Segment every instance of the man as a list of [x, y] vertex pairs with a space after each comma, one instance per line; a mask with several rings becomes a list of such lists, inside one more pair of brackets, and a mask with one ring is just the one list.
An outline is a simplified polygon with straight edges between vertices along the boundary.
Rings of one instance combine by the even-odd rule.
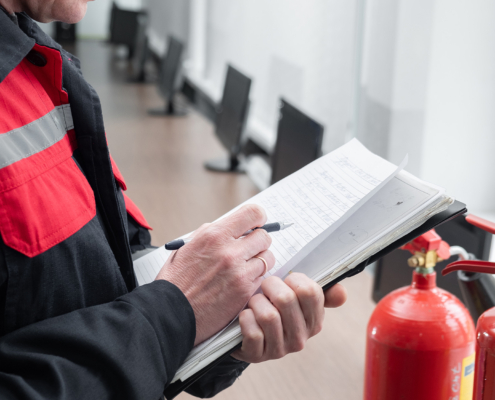
[[[86, 0], [0, 0], [0, 392], [0, 398], [59, 399], [158, 399], [191, 349], [225, 326], [249, 300], [248, 308], [239, 315], [244, 338], [242, 348], [189, 388], [188, 392], [201, 397], [209, 397], [229, 386], [248, 364], [282, 357], [288, 353], [301, 350], [307, 339], [321, 330], [325, 307], [340, 306], [345, 300], [345, 290], [338, 285], [325, 293], [303, 274], [293, 274], [283, 282], [277, 278], [262, 279], [263, 273], [276, 262], [269, 248], [272, 239], [265, 231], [258, 230], [239, 241], [242, 232], [267, 222], [263, 210], [256, 206], [247, 206], [217, 223], [204, 225], [197, 230], [192, 241], [174, 254], [166, 263], [153, 283], [137, 288], [130, 253], [149, 247], [150, 237], [146, 221], [135, 205], [123, 193], [126, 184], [108, 152], [98, 95], [80, 74], [78, 60], [41, 32], [31, 18], [44, 22], [55, 20], [76, 23], [86, 14]], [[260, 283], [264, 292], [249, 299]]]

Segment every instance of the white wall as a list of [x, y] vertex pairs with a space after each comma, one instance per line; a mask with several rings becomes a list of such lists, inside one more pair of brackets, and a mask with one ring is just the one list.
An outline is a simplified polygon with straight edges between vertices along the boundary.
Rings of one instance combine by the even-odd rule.
[[491, 174], [495, 169], [495, 52], [495, 3], [487, 0], [464, 1], [460, 0], [368, 0], [365, 45], [360, 105], [358, 137], [372, 150], [396, 163], [408, 152], [410, 161], [407, 170], [425, 179], [445, 187], [448, 193], [465, 202], [472, 212], [495, 212], [495, 180]]
[[495, 211], [495, 16], [495, 2], [488, 0], [474, 0], [467, 2], [460, 0], [436, 0], [435, 4], [427, 104], [423, 150], [422, 177], [444, 184], [453, 195], [466, 202], [471, 210], [477, 212]]
[[372, 151], [382, 156], [387, 156], [388, 150], [388, 136], [391, 120], [391, 105], [392, 101], [396, 35], [397, 27], [398, 1], [394, 0], [368, 0], [366, 6], [364, 47], [363, 48], [361, 88], [359, 102], [358, 126], [356, 136]]
[[150, 19], [148, 32], [150, 43], [150, 47], [160, 55], [165, 54], [166, 44], [166, 39], [168, 35], [172, 35], [183, 41], [186, 45], [186, 55], [188, 50], [190, 13], [190, 0], [143, 0], [145, 8], [148, 10]]
[[253, 79], [251, 117], [251, 125], [260, 125], [273, 144], [278, 114], [278, 100], [281, 95], [325, 125], [324, 149], [328, 151], [343, 144], [353, 115], [352, 108], [356, 1], [330, 0], [273, 0], [269, 1], [255, 0], [246, 1], [209, 0], [207, 9], [205, 78], [219, 89], [223, 86], [227, 63], [231, 63]]
[[53, 37], [54, 33], [54, 27], [55, 27], [53, 22], [47, 23], [41, 23], [36, 21], [36, 22], [44, 32], [48, 35]]
[[371, 150], [397, 164], [409, 152], [408, 170], [415, 174], [419, 174], [421, 169], [423, 129], [431, 42], [433, 3], [429, 0], [368, 0], [366, 14], [366, 19], [361, 98], [360, 107], [358, 138]]
[[85, 17], [77, 24], [77, 36], [80, 38], [108, 39], [109, 29], [109, 22], [112, 0], [99, 0], [97, 1], [88, 2], [87, 12]]
[[421, 133], [424, 129], [424, 122], [428, 89], [429, 61], [431, 50], [431, 37], [433, 21], [433, 8], [434, 2], [430, 0], [401, 0], [397, 16], [397, 35], [395, 45], [395, 72], [393, 82], [391, 104], [393, 112], [391, 116], [390, 133], [388, 144], [388, 158], [395, 163], [400, 162], [405, 153], [409, 154], [408, 170], [417, 175], [421, 175], [421, 167], [423, 160], [422, 148], [424, 141]]

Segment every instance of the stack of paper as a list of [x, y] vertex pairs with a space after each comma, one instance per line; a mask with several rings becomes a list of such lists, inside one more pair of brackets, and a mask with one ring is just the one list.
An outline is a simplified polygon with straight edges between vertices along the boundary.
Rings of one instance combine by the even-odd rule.
[[[284, 278], [291, 272], [302, 272], [323, 286], [420, 225], [433, 215], [447, 208], [454, 200], [444, 195], [444, 189], [423, 182], [403, 170], [406, 160], [398, 167], [375, 155], [354, 139], [342, 147], [319, 159], [265, 190], [244, 203], [258, 204], [266, 210], [269, 222], [294, 222], [294, 227], [272, 234], [273, 241], [270, 249], [276, 257], [276, 265], [264, 277], [274, 275]], [[172, 381], [185, 380], [228, 351], [243, 340], [236, 319], [224, 330], [206, 342], [194, 348]], [[170, 253], [162, 247], [157, 250], [137, 260], [134, 265], [139, 284], [151, 282], [157, 275]]]

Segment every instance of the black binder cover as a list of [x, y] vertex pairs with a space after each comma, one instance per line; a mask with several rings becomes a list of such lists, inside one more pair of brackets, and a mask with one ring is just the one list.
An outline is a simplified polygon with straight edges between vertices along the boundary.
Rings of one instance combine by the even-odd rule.
[[[385, 255], [416, 238], [426, 232], [454, 218], [467, 212], [466, 205], [456, 200], [448, 209], [435, 215], [429, 219], [422, 225], [399, 239], [372, 256], [351, 270], [337, 278], [323, 287], [323, 291], [328, 289], [344, 279], [355, 275], [363, 271], [366, 266], [376, 261]], [[169, 385], [166, 389], [164, 393], [167, 400], [171, 400], [226, 358], [235, 350], [241, 347], [241, 343], [183, 382], [179, 381]]]

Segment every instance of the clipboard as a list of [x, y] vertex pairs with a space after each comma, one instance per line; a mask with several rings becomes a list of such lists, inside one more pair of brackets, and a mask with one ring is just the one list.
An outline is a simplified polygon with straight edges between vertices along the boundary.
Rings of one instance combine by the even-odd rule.
[[[354, 276], [360, 273], [369, 265], [403, 245], [407, 243], [426, 232], [454, 218], [467, 212], [467, 209], [465, 204], [456, 200], [449, 206], [447, 210], [441, 212], [433, 216], [420, 226], [397, 240], [393, 243], [378, 252], [351, 270], [340, 276], [333, 281], [324, 286], [322, 290], [326, 290], [345, 279]], [[242, 346], [242, 342], [232, 349], [228, 351], [223, 355], [195, 374], [184, 381], [178, 381], [167, 386], [164, 392], [165, 398], [169, 400], [174, 398], [183, 391], [225, 359], [233, 352]]]

